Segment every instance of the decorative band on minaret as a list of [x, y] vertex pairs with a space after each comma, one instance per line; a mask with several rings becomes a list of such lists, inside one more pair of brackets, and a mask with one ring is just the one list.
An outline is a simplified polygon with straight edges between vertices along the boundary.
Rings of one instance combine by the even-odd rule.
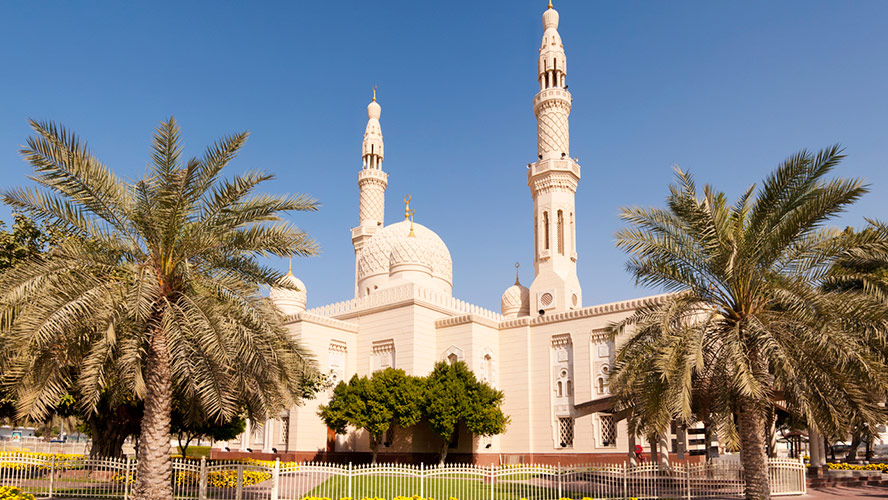
[[534, 201], [535, 257], [535, 279], [530, 289], [531, 316], [582, 308], [581, 290], [576, 272], [575, 195], [580, 177], [580, 167], [575, 159], [570, 158], [569, 121], [572, 99], [566, 84], [566, 56], [558, 29], [559, 15], [550, 3], [542, 18], [544, 31], [539, 51], [538, 70], [539, 93], [533, 99], [534, 113], [537, 119], [538, 141], [538, 160], [528, 166], [527, 180]]

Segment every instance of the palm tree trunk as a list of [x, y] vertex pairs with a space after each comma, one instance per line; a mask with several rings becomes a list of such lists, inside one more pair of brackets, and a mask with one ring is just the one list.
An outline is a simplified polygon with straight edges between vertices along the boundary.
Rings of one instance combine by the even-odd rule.
[[738, 423], [741, 444], [740, 457], [744, 472], [745, 484], [746, 500], [770, 500], [769, 476], [765, 442], [765, 420], [763, 410], [748, 398], [741, 398], [739, 406]]
[[138, 461], [136, 482], [133, 500], [168, 500], [173, 498], [171, 479], [172, 473], [170, 454], [170, 446], [171, 438], [170, 421], [172, 397], [172, 375], [170, 358], [166, 343], [166, 337], [161, 329], [157, 328], [153, 333], [149, 342], [145, 368], [146, 390], [141, 430], [138, 447]]
[[845, 463], [850, 463], [856, 460], [858, 450], [861, 443], [861, 433], [856, 429], [852, 435], [852, 439], [851, 443], [844, 460]]

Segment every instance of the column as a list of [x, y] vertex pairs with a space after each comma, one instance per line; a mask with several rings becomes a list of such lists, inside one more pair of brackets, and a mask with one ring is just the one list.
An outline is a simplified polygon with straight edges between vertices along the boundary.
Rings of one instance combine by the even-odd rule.
[[243, 433], [240, 438], [240, 445], [239, 450], [246, 452], [249, 447], [250, 449], [250, 438], [252, 430], [251, 427], [251, 421], [248, 417], [245, 420], [245, 428]]
[[272, 451], [274, 440], [274, 429], [275, 419], [267, 419], [264, 425], [264, 429], [263, 452], [268, 453], [272, 453]]

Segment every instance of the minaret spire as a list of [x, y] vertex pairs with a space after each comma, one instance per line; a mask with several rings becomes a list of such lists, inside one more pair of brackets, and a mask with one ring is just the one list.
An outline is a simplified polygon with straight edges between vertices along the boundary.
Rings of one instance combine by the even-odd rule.
[[535, 256], [534, 261], [535, 277], [530, 289], [531, 315], [535, 316], [549, 312], [559, 312], [582, 307], [581, 289], [576, 272], [577, 261], [574, 214], [576, 191], [580, 177], [580, 166], [569, 154], [569, 116], [573, 100], [566, 86], [566, 55], [558, 29], [559, 15], [550, 2], [542, 17], [544, 31], [539, 51], [538, 70], [539, 91], [532, 101], [537, 120], [538, 140], [537, 161], [529, 165], [527, 178], [533, 199], [535, 224]]
[[381, 169], [384, 158], [384, 145], [380, 122], [381, 107], [377, 101], [376, 95], [377, 87], [372, 86], [372, 99], [367, 107], [368, 119], [362, 143], [362, 168], [358, 175], [358, 183], [360, 194], [359, 225], [352, 229], [352, 238], [356, 256], [356, 296], [357, 294], [357, 255], [367, 240], [375, 234], [384, 224], [385, 193], [388, 174]]

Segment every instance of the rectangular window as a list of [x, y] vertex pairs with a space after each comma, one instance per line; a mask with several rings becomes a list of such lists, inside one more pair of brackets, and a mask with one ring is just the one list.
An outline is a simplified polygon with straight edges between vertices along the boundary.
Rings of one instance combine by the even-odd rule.
[[600, 433], [600, 445], [607, 447], [616, 447], [617, 434], [616, 429], [616, 425], [612, 415], [599, 415]]
[[550, 247], [550, 243], [549, 232], [550, 231], [549, 224], [549, 219], [548, 212], [543, 212], [544, 237], [544, 249], [548, 251]]
[[559, 254], [564, 255], [564, 230], [563, 211], [558, 209], [557, 216], [557, 245]]
[[558, 419], [559, 429], [560, 446], [563, 448], [573, 446], [574, 432], [574, 419], [570, 417], [562, 417]]

